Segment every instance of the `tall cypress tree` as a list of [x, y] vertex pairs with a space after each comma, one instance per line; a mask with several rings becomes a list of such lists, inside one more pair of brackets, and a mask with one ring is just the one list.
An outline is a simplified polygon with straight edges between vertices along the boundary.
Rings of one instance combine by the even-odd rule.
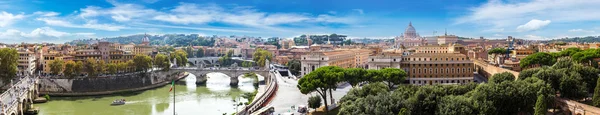
[[598, 107], [600, 107], [600, 79], [598, 79], [596, 85], [595, 90], [594, 88], [594, 93], [592, 98], [593, 106]]
[[534, 115], [546, 115], [547, 111], [547, 102], [545, 94], [539, 94], [535, 105], [535, 111]]

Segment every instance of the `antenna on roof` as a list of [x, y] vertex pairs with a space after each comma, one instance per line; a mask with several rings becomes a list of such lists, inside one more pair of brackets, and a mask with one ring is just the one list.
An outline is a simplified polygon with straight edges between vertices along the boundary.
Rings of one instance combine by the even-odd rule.
[[447, 29], [445, 27], [445, 34], [443, 35], [447, 36]]

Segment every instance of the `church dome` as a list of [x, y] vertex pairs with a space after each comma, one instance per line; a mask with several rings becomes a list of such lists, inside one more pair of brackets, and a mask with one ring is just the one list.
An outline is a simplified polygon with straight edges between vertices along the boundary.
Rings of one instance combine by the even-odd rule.
[[417, 38], [416, 30], [415, 29], [412, 25], [412, 23], [411, 21], [405, 31], [403, 36], [405, 37], [403, 38]]
[[142, 43], [145, 44], [149, 43], [150, 41], [148, 37], [146, 36], [148, 35], [144, 35], [144, 38], [142, 39]]

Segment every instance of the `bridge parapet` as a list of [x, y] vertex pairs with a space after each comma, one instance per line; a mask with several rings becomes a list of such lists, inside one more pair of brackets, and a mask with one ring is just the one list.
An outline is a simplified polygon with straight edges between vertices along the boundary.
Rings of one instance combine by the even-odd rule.
[[198, 84], [202, 84], [206, 82], [207, 80], [206, 74], [211, 73], [222, 73], [230, 77], [231, 83], [229, 84], [234, 86], [237, 85], [239, 81], [238, 78], [240, 76], [247, 73], [254, 73], [264, 77], [266, 81], [270, 79], [267, 79], [270, 75], [268, 70], [257, 69], [249, 68], [238, 68], [234, 69], [226, 68], [210, 68], [186, 67], [181, 67], [179, 68], [171, 68], [170, 72], [188, 72], [195, 75], [196, 77], [196, 83]]
[[0, 115], [22, 115], [33, 103], [33, 98], [37, 97], [37, 89], [35, 84], [37, 83], [37, 78], [24, 77], [19, 81], [16, 83], [12, 84], [11, 88], [10, 88], [0, 95]]

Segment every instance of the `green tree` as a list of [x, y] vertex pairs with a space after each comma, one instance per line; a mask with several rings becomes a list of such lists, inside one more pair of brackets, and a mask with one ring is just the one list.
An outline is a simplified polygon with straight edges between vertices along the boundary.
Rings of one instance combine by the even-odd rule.
[[473, 105], [475, 105], [471, 99], [467, 97], [461, 96], [444, 96], [437, 105], [437, 109], [436, 114], [443, 115], [471, 115], [476, 114], [477, 108]]
[[75, 64], [73, 71], [73, 72], [76, 76], [80, 76], [82, 74], [83, 68], [84, 66], [82, 61], [77, 61]]
[[298, 60], [294, 59], [290, 61], [289, 60], [287, 64], [286, 64], [289, 69], [290, 72], [294, 75], [299, 75], [301, 70], [301, 62]]
[[165, 71], [171, 70], [170, 69], [170, 64], [169, 60], [167, 56], [162, 54], [157, 54], [159, 55], [156, 55], [154, 59], [154, 63], [153, 63], [155, 67], [160, 68]]
[[110, 63], [106, 65], [108, 66], [106, 68], [108, 69], [106, 69], [109, 74], [116, 74], [118, 70], [117, 66], [118, 65], [114, 63]]
[[367, 72], [367, 71], [361, 68], [349, 68], [344, 70], [344, 78], [343, 80], [347, 81], [352, 87], [356, 87], [359, 83], [364, 81], [366, 80], [368, 80], [364, 77]]
[[152, 68], [152, 58], [146, 55], [137, 55], [133, 58], [133, 62], [135, 65], [136, 71], [141, 71], [145, 73], [146, 72], [151, 68]]
[[321, 97], [317, 96], [311, 96], [310, 98], [309, 96], [308, 103], [309, 108], [311, 108], [315, 109], [320, 107], [321, 105]]
[[507, 81], [514, 81], [515, 79], [514, 75], [509, 72], [504, 72], [502, 73], [494, 74], [491, 78], [489, 82], [492, 83], [499, 83]]
[[18, 62], [19, 56], [16, 50], [17, 49], [9, 48], [1, 48], [0, 51], [0, 77], [4, 83], [6, 83], [11, 79], [15, 77], [16, 77], [17, 69]]
[[98, 74], [102, 74], [106, 73], [106, 64], [104, 60], [99, 60], [97, 63], [96, 70], [97, 68], [97, 72]]
[[547, 107], [548, 103], [546, 99], [548, 98], [544, 95], [539, 95], [537, 98], [537, 100], [535, 106], [535, 111], [534, 115], [546, 115], [547, 113]]
[[595, 90], [594, 88], [594, 93], [592, 99], [592, 105], [596, 107], [600, 107], [600, 79], [599, 79], [595, 82], [597, 82], [596, 85]]
[[205, 55], [204, 50], [203, 48], [199, 48], [196, 52], [196, 57], [200, 58], [205, 56], [204, 55], [204, 53]]
[[520, 60], [520, 67], [523, 68], [527, 68], [533, 65], [548, 66], [550, 66], [554, 64], [556, 60], [553, 56], [547, 53], [542, 52], [539, 52], [532, 54]]
[[266, 62], [266, 60], [267, 60], [271, 61], [273, 54], [272, 55], [269, 51], [261, 49], [258, 49], [254, 52], [253, 57], [253, 61], [257, 63], [256, 64], [260, 67], [264, 67]]
[[127, 72], [133, 72], [137, 70], [136, 67], [136, 65], [134, 61], [132, 60], [130, 60], [125, 63], [127, 64], [125, 64], [128, 69], [127, 68]]
[[529, 69], [522, 70], [519, 74], [518, 80], [519, 78], [519, 80], [523, 80], [527, 78], [534, 76], [532, 75], [540, 71], [542, 69], [540, 68], [531, 68]]
[[[342, 68], [335, 66], [326, 66], [318, 68], [314, 71], [311, 72], [300, 79], [297, 86], [300, 89], [301, 93], [306, 94], [313, 92], [317, 92], [324, 100], [325, 108], [325, 110], [328, 110], [327, 103], [327, 92], [331, 92], [331, 90], [337, 88], [336, 84], [337, 84], [344, 73]], [[331, 93], [329, 97], [332, 97]]]
[[188, 62], [187, 54], [188, 55], [185, 51], [181, 50], [177, 50], [177, 51], [174, 52], [176, 53], [171, 53], [171, 60], [176, 59], [176, 64], [180, 66], [186, 66]]
[[65, 64], [65, 68], [63, 72], [63, 73], [65, 77], [70, 79], [73, 78], [79, 74], [77, 74], [75, 73], [76, 67], [77, 65], [78, 64], [72, 61], [67, 61]]
[[[580, 63], [584, 63], [589, 65], [598, 64], [596, 63], [592, 63], [593, 59], [600, 57], [600, 49], [588, 49], [576, 53], [571, 56], [573, 60]], [[593, 66], [597, 66], [599, 65], [595, 65]]]
[[62, 59], [58, 58], [54, 60], [49, 64], [49, 65], [51, 73], [54, 75], [58, 75], [63, 71], [64, 67], [64, 61]]
[[96, 60], [89, 58], [88, 58], [85, 63], [83, 67], [84, 67], [85, 72], [87, 73], [89, 77], [96, 77], [98, 75], [98, 71], [97, 67], [98, 65]]
[[189, 54], [185, 56], [188, 58], [193, 58], [194, 56], [193, 48], [191, 47], [186, 47], [184, 48], [186, 53], [187, 54]]
[[370, 69], [366, 70], [366, 75], [363, 76], [366, 81], [373, 82], [380, 82], [384, 80], [382, 78], [384, 77], [381, 77], [382, 75], [380, 70], [379, 70]]
[[234, 51], [232, 50], [228, 50], [227, 54], [225, 55], [228, 57], [233, 57], [233, 55]]
[[560, 79], [560, 83], [559, 90], [561, 94], [561, 97], [564, 97], [572, 99], [580, 99], [586, 97], [587, 93], [588, 94], [585, 81], [583, 82], [580, 74], [576, 72], [570, 72], [570, 75], [566, 75], [564, 76]]
[[122, 73], [127, 72], [127, 67], [128, 69], [127, 63], [123, 62], [125, 63], [119, 63], [118, 62], [117, 67], [119, 71], [117, 72]]
[[402, 83], [405, 79], [407, 75], [403, 70], [396, 68], [386, 68], [381, 70], [380, 74], [382, 78], [382, 80], [386, 82], [387, 83], [389, 88], [392, 89], [394, 85]]
[[496, 61], [496, 58], [498, 54], [505, 54], [507, 52], [506, 49], [502, 48], [494, 48], [490, 50], [489, 49], [488, 54], [492, 55], [493, 53], [494, 57], [493, 60]]
[[568, 48], [562, 51], [557, 53], [558, 54], [554, 56], [556, 57], [564, 57], [571, 56], [578, 52], [581, 52], [582, 50], [578, 48], [574, 47], [570, 48]]

